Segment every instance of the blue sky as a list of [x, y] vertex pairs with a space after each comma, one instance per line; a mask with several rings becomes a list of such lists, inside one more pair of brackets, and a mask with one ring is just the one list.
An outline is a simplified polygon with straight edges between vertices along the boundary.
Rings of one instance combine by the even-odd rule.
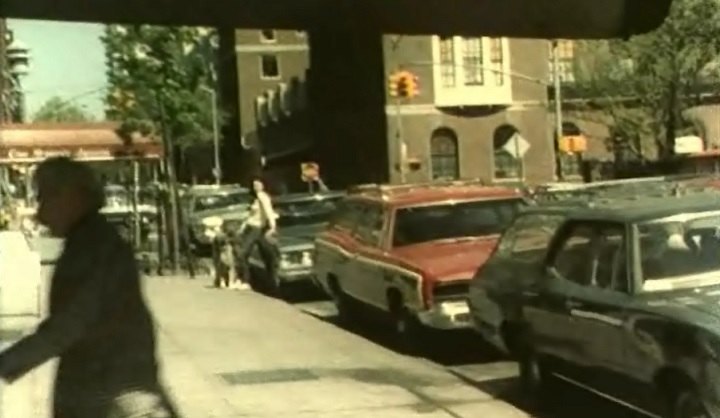
[[14, 32], [16, 37], [30, 49], [31, 59], [30, 73], [23, 82], [27, 93], [26, 102], [29, 115], [33, 114], [46, 101], [55, 95], [82, 106], [98, 119], [102, 119], [104, 114], [102, 101], [106, 84], [104, 48], [100, 40], [103, 30], [103, 25], [25, 20], [8, 20], [8, 25]]

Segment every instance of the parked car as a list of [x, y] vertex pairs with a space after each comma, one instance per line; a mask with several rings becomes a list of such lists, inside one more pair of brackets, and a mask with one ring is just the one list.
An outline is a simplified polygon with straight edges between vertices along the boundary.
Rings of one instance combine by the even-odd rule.
[[[137, 249], [148, 251], [154, 247], [154, 243], [157, 239], [157, 208], [154, 202], [150, 202], [145, 199], [140, 198], [137, 203], [136, 208], [133, 204], [132, 190], [120, 185], [109, 185], [105, 187], [105, 205], [101, 210], [110, 223], [116, 226], [121, 235], [129, 241], [133, 239], [135, 217], [134, 212], [137, 211], [139, 217], [140, 237], [141, 248]], [[143, 193], [142, 197], [147, 194]]]
[[469, 302], [475, 327], [488, 339], [504, 346], [519, 363], [521, 378], [525, 388], [539, 399], [548, 399], [550, 384], [557, 378], [647, 414], [671, 418], [720, 417], [720, 297], [720, 194], [716, 191], [697, 191], [688, 194], [658, 193], [591, 200], [570, 205], [546, 204], [524, 209], [504, 233], [493, 256], [479, 269], [471, 285]]
[[331, 217], [335, 212], [337, 203], [346, 193], [335, 191], [328, 191], [314, 194], [305, 193], [282, 195], [273, 199], [273, 205], [278, 217], [277, 221], [278, 231], [276, 236], [270, 243], [270, 251], [275, 252], [277, 264], [271, 271], [267, 271], [260, 250], [256, 247], [250, 256], [251, 272], [251, 283], [254, 288], [265, 290], [274, 295], [282, 297], [288, 285], [301, 282], [312, 283], [314, 242], [315, 236], [324, 229]]
[[212, 240], [215, 235], [214, 230], [217, 219], [243, 221], [249, 215], [249, 208], [252, 199], [248, 189], [233, 185], [225, 185], [223, 186], [192, 186], [186, 190], [181, 199], [185, 224], [188, 230], [190, 240], [198, 253], [210, 253]]
[[418, 185], [383, 186], [373, 185], [356, 188], [339, 205], [338, 212], [327, 230], [320, 234], [316, 240], [315, 281], [334, 300], [342, 319], [353, 320], [358, 306], [372, 308], [391, 319], [400, 342], [410, 347], [426, 327], [449, 330], [469, 328], [470, 320], [466, 300], [469, 282], [476, 270], [490, 255], [500, 234], [511, 221], [524, 201], [519, 190], [501, 187], [488, 187], [476, 182], [448, 182]]

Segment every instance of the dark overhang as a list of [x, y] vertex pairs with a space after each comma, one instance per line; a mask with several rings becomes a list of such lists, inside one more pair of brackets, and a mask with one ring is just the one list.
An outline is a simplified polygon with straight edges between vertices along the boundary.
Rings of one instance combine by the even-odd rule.
[[603, 38], [624, 37], [649, 31], [659, 26], [667, 15], [672, 0], [201, 0], [1, 0], [0, 5], [0, 16], [13, 18], [113, 23], [136, 23], [247, 28], [304, 29], [317, 28], [352, 28], [378, 30], [384, 33], [479, 35], [536, 38]]

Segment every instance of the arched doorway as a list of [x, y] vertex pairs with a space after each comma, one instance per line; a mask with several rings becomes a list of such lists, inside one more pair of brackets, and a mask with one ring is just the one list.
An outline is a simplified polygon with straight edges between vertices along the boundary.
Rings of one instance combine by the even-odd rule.
[[515, 138], [519, 139], [519, 130], [514, 126], [507, 123], [496, 128], [493, 137], [493, 149], [494, 179], [520, 179], [522, 175], [522, 166], [523, 162], [521, 158], [516, 158], [514, 154], [518, 153], [513, 145]]
[[430, 146], [431, 150], [431, 175], [433, 180], [448, 179], [454, 180], [459, 178], [458, 145], [458, 141], [457, 136], [453, 130], [448, 128], [439, 128], [432, 133]]

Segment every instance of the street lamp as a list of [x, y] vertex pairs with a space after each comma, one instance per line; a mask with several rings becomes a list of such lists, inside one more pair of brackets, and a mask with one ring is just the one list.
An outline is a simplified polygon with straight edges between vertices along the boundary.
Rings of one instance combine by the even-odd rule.
[[211, 103], [213, 123], [213, 132], [214, 154], [214, 164], [215, 166], [213, 172], [217, 186], [221, 185], [221, 171], [220, 158], [219, 135], [219, 127], [217, 103], [217, 94], [215, 90], [205, 86], [201, 86], [201, 90], [208, 92], [211, 98], [212, 103]]
[[30, 54], [28, 48], [11, 34], [9, 37], [10, 42], [6, 49], [6, 59], [11, 79], [11, 92], [16, 100], [15, 107], [15, 118], [19, 122], [24, 122], [25, 116], [24, 95], [21, 79], [29, 74], [30, 66]]

